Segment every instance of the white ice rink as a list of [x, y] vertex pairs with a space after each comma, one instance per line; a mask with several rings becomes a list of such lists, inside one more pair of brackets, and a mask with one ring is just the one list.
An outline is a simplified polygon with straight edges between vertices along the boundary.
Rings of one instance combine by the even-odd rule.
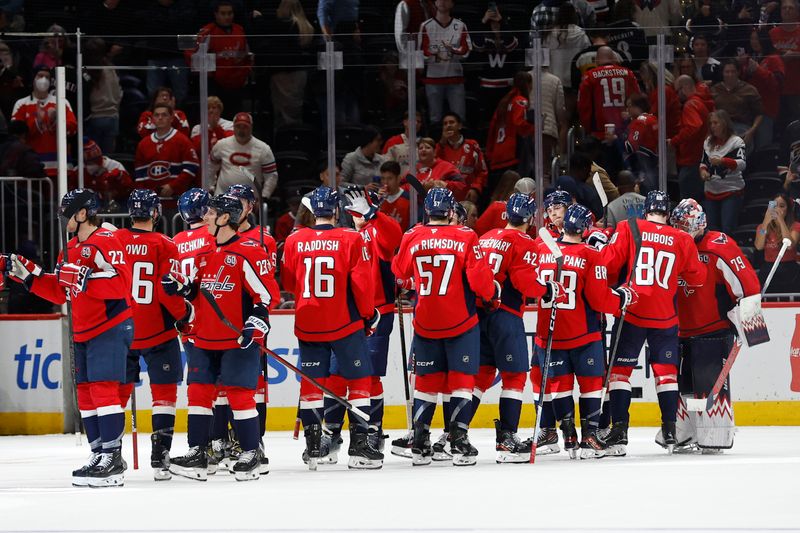
[[[309, 473], [299, 458], [304, 445], [286, 433], [268, 433], [266, 444], [273, 471], [256, 482], [237, 483], [230, 475], [215, 475], [204, 483], [179, 478], [155, 484], [151, 476], [148, 435], [140, 435], [140, 470], [132, 471], [130, 438], [126, 436], [124, 453], [129, 465], [124, 488], [100, 489], [75, 488], [70, 485], [70, 471], [84, 462], [87, 446], [76, 447], [73, 435], [0, 437], [0, 531], [161, 531], [180, 532], [253, 531], [521, 531], [530, 529], [560, 531], [785, 531], [800, 530], [800, 427], [740, 428], [733, 451], [720, 456], [668, 456], [652, 442], [656, 428], [636, 428], [630, 432], [629, 456], [589, 461], [569, 460], [565, 453], [539, 458], [535, 465], [497, 465], [494, 461], [494, 431], [471, 430], [472, 441], [480, 450], [478, 466], [456, 468], [444, 463], [412, 468], [408, 461], [389, 455], [381, 471], [348, 471], [344, 456], [340, 464]], [[177, 435], [174, 453], [186, 450], [185, 434]]]

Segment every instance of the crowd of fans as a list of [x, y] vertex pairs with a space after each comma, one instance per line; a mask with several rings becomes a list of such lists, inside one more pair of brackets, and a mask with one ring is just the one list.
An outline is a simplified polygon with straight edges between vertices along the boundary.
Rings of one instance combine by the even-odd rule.
[[[795, 292], [800, 269], [797, 263], [800, 138], [800, 0], [577, 0], [565, 1], [365, 0], [102, 0], [64, 3], [55, 10], [46, 1], [0, 1], [0, 130], [0, 175], [33, 178], [56, 177], [56, 111], [53, 67], [67, 67], [67, 131], [75, 162], [78, 99], [83, 105], [84, 182], [101, 193], [106, 212], [122, 211], [129, 191], [139, 186], [157, 190], [168, 210], [181, 192], [204, 181], [217, 193], [234, 183], [250, 183], [261, 201], [269, 203], [275, 239], [283, 241], [302, 212], [300, 196], [327, 178], [325, 73], [317, 68], [317, 54], [329, 40], [343, 53], [343, 68], [335, 73], [337, 182], [365, 186], [385, 198], [382, 208], [407, 227], [411, 224], [405, 176], [413, 172], [426, 187], [447, 186], [466, 205], [470, 223], [479, 228], [492, 216], [492, 205], [505, 200], [521, 176], [542, 180], [546, 188], [563, 188], [601, 219], [605, 214], [591, 179], [597, 172], [609, 201], [606, 222], [611, 225], [642, 208], [643, 194], [658, 187], [659, 158], [666, 158], [670, 198], [696, 198], [706, 209], [710, 229], [721, 230], [736, 239], [763, 273], [769, 269], [784, 236], [793, 240], [773, 283], [774, 292]], [[665, 72], [666, 155], [658, 147], [658, 70], [648, 50], [662, 32], [675, 53]], [[216, 59], [216, 70], [208, 74], [208, 102], [199, 102], [198, 74], [191, 69], [193, 55], [204, 41]], [[410, 168], [408, 90], [417, 92], [416, 168]], [[537, 88], [525, 54], [537, 37], [547, 52]], [[418, 87], [407, 85], [407, 40], [423, 51], [424, 66], [417, 71]], [[207, 105], [209, 166], [201, 164], [200, 107]], [[533, 135], [541, 126], [545, 174], [536, 177]], [[82, 72], [76, 72], [76, 29], [81, 31]], [[531, 102], [541, 98], [541, 124], [537, 124]], [[20, 31], [52, 33], [34, 39]], [[70, 171], [70, 185], [77, 184], [77, 169]], [[77, 94], [77, 76], [81, 75], [83, 92]]]

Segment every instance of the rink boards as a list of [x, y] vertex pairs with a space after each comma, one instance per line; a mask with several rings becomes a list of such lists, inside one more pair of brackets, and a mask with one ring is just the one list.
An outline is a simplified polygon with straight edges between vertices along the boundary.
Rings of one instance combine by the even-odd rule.
[[[58, 315], [22, 316], [0, 315], [0, 434], [34, 434], [55, 433], [63, 431], [62, 398], [62, 338], [61, 319]], [[735, 417], [738, 425], [800, 425], [800, 392], [792, 391], [791, 344], [800, 310], [796, 304], [765, 304], [765, 315], [771, 338], [769, 343], [750, 349], [743, 349], [733, 369], [731, 383], [735, 405]], [[290, 430], [294, 425], [299, 387], [299, 379], [275, 360], [269, 359], [269, 402], [268, 427], [272, 430]], [[391, 341], [387, 376], [384, 381], [386, 409], [385, 425], [389, 428], [402, 428], [406, 426], [405, 404], [398, 320], [396, 315]], [[632, 378], [635, 396], [631, 410], [631, 425], [654, 426], [661, 424], [651, 375], [645, 364], [644, 349]], [[298, 344], [293, 334], [293, 312], [275, 311], [271, 317], [270, 348], [293, 363], [298, 361]], [[477, 427], [492, 427], [492, 419], [497, 416], [499, 386], [496, 382], [486, 393], [473, 423]], [[140, 407], [139, 426], [142, 431], [150, 431], [149, 410], [151, 400], [146, 372], [141, 373], [142, 382], [137, 386], [137, 402]], [[183, 383], [179, 391], [176, 429], [183, 432], [186, 427], [186, 391]], [[532, 391], [527, 386], [522, 425], [533, 424]], [[535, 324], [536, 310], [525, 313], [525, 323], [531, 339]], [[407, 346], [411, 340], [411, 314], [405, 314]], [[800, 354], [795, 354], [795, 372], [800, 372]], [[441, 423], [441, 416], [436, 414], [435, 423]], [[800, 375], [794, 381], [800, 384]]]

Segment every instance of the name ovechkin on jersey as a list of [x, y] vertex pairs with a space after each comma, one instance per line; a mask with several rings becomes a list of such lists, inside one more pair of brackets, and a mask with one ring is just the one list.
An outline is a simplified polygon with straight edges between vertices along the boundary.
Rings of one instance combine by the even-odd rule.
[[183, 255], [191, 252], [199, 250], [207, 246], [207, 240], [204, 238], [198, 238], [190, 241], [178, 243], [177, 247], [178, 247], [179, 254]]

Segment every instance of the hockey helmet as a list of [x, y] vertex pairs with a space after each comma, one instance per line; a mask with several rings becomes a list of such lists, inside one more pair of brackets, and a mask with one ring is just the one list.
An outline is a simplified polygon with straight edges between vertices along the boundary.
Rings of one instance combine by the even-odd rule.
[[234, 184], [229, 187], [225, 193], [247, 201], [253, 206], [256, 202], [256, 198], [255, 194], [253, 190], [249, 185], [239, 184]]
[[339, 205], [339, 195], [337, 191], [327, 186], [321, 186], [312, 191], [310, 196], [311, 210], [315, 217], [319, 217], [328, 218], [334, 216], [336, 210]]
[[466, 208], [459, 202], [454, 202], [454, 208], [455, 214], [458, 224], [462, 225], [466, 225], [468, 214]]
[[208, 207], [209, 193], [205, 190], [198, 188], [192, 188], [181, 195], [178, 202], [178, 209], [183, 220], [188, 224], [196, 223], [201, 221]]
[[433, 187], [427, 194], [424, 201], [424, 205], [425, 213], [429, 216], [444, 217], [448, 217], [450, 212], [455, 209], [455, 199], [452, 192], [446, 188]]
[[644, 205], [644, 211], [646, 215], [652, 212], [658, 212], [666, 214], [670, 213], [669, 206], [669, 197], [664, 191], [654, 190], [647, 193]]
[[580, 204], [572, 204], [567, 208], [564, 221], [564, 229], [565, 233], [582, 235], [592, 224], [593, 219], [591, 211], [586, 207]]
[[554, 205], [562, 205], [566, 207], [572, 204], [572, 195], [568, 192], [564, 190], [559, 189], [552, 192], [545, 197], [544, 202], [544, 208], [546, 211], [550, 207]]
[[518, 226], [528, 221], [536, 213], [536, 203], [534, 199], [527, 194], [517, 192], [511, 195], [506, 204], [506, 213], [511, 224]]
[[136, 189], [130, 195], [127, 204], [130, 218], [139, 218], [156, 220], [161, 216], [162, 210], [160, 199], [156, 193], [149, 189]]
[[91, 195], [81, 208], [86, 208], [88, 216], [94, 216], [97, 214], [99, 207], [99, 202], [96, 194], [92, 189], [76, 188], [66, 193], [62, 198], [59, 213], [63, 217], [65, 212], [70, 206], [75, 199], [82, 195], [85, 191], [89, 191]]
[[703, 211], [702, 207], [697, 201], [692, 198], [682, 199], [671, 213], [670, 222], [672, 226], [685, 232], [693, 236], [703, 231], [706, 227], [706, 215]]
[[208, 208], [215, 210], [217, 217], [226, 214], [230, 215], [229, 223], [238, 223], [242, 213], [243, 207], [240, 199], [232, 195], [226, 194], [210, 197], [208, 201]]

